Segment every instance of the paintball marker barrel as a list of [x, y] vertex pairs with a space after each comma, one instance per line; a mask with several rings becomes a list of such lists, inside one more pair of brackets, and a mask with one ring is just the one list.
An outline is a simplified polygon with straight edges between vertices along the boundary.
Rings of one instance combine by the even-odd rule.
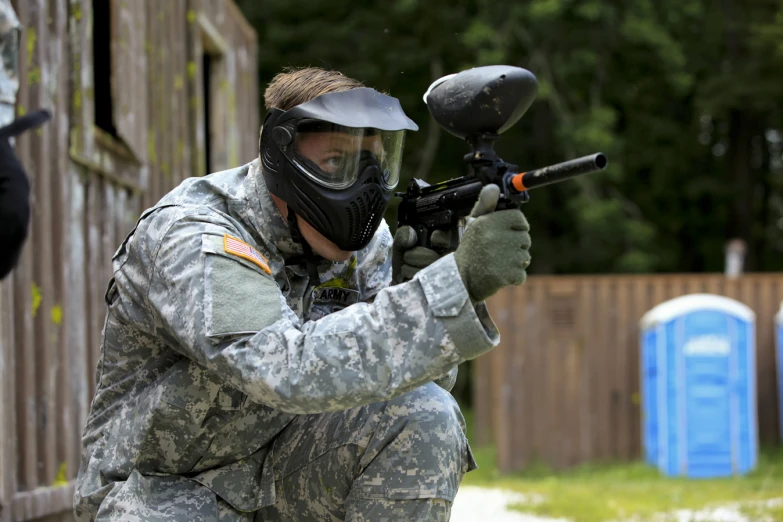
[[521, 193], [527, 190], [559, 182], [570, 178], [604, 169], [607, 164], [607, 158], [601, 152], [534, 170], [512, 175], [510, 185], [517, 191]]

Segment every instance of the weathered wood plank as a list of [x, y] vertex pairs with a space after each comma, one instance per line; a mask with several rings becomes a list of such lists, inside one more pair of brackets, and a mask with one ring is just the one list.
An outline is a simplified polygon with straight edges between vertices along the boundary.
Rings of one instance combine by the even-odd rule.
[[[240, 132], [240, 162], [249, 162], [258, 156], [258, 132], [261, 114], [259, 105], [260, 93], [258, 86], [258, 77], [256, 73], [257, 53], [257, 40], [254, 32], [247, 33], [245, 26], [242, 30], [233, 31], [234, 41], [233, 50], [236, 56], [237, 75], [235, 92], [237, 93], [238, 120], [237, 129], [245, 129]], [[228, 6], [229, 18], [241, 27], [247, 25], [247, 21], [237, 13], [232, 2]]]
[[632, 393], [630, 385], [629, 371], [632, 366], [628, 364], [631, 358], [630, 352], [633, 348], [633, 336], [635, 319], [629, 315], [632, 299], [633, 288], [628, 280], [617, 281], [615, 305], [616, 309], [616, 337], [614, 351], [616, 393], [613, 398], [614, 417], [616, 438], [615, 455], [621, 459], [628, 460], [631, 456], [631, 442], [628, 405], [632, 404]]
[[596, 305], [603, 315], [597, 324], [597, 334], [595, 343], [593, 364], [599, 365], [599, 374], [597, 378], [597, 385], [596, 402], [594, 406], [598, 429], [595, 439], [597, 443], [596, 458], [600, 460], [604, 460], [611, 456], [612, 446], [614, 439], [612, 431], [611, 416], [612, 388], [613, 380], [612, 369], [613, 365], [611, 360], [612, 354], [609, 345], [612, 340], [612, 332], [609, 325], [609, 321], [614, 311], [611, 301], [612, 281], [602, 278], [598, 280]]
[[93, 70], [92, 33], [89, 29], [93, 21], [91, 0], [70, 0], [70, 17], [69, 21], [71, 77], [71, 113], [72, 123], [70, 136], [71, 140], [71, 154], [93, 162], [94, 152], [94, 131], [93, 127], [95, 122]]
[[147, 51], [148, 77], [147, 87], [148, 93], [148, 144], [148, 154], [150, 170], [147, 184], [144, 195], [145, 208], [151, 207], [159, 198], [160, 188], [162, 181], [161, 166], [162, 144], [162, 132], [159, 126], [159, 116], [163, 108], [160, 104], [160, 93], [163, 88], [160, 61], [161, 32], [160, 21], [162, 19], [160, 3], [154, 0], [148, 0], [146, 7], [147, 30], [145, 47]]
[[563, 337], [559, 342], [561, 346], [562, 362], [564, 371], [562, 375], [557, 376], [555, 382], [550, 384], [550, 388], [557, 385], [557, 381], [561, 382], [562, 390], [560, 405], [564, 413], [559, 417], [562, 443], [562, 455], [559, 465], [560, 469], [569, 467], [578, 460], [581, 435], [581, 422], [579, 408], [579, 400], [583, 387], [581, 366], [583, 361], [579, 347], [579, 332], [581, 327], [577, 310], [577, 305], [579, 301], [579, 290], [577, 285], [568, 297], [569, 313], [574, 321], [570, 329], [572, 334]]
[[581, 366], [580, 370], [581, 390], [579, 401], [579, 417], [580, 429], [579, 444], [580, 458], [587, 458], [592, 459], [596, 445], [594, 438], [594, 418], [591, 406], [596, 392], [594, 375], [595, 371], [593, 362], [592, 343], [595, 330], [595, 321], [593, 315], [595, 311], [593, 304], [595, 294], [594, 281], [586, 280], [580, 283], [580, 291], [578, 305], [579, 322], [580, 326], [577, 341], [577, 348], [580, 354]]
[[241, 44], [241, 33], [237, 32], [234, 36], [235, 42], [234, 46], [235, 64], [235, 89], [231, 89], [234, 94], [234, 103], [235, 109], [233, 127], [237, 130], [236, 159], [236, 164], [241, 164], [253, 159], [246, 155], [247, 131], [244, 130], [249, 128], [250, 112], [249, 94], [246, 90], [247, 79], [245, 73], [247, 65], [248, 52]]
[[[496, 442], [499, 462], [509, 463], [511, 456], [510, 434], [512, 429], [508, 411], [508, 399], [506, 387], [501, 385], [498, 389], [493, 411], [494, 416], [493, 423], [496, 429]], [[502, 324], [501, 336], [505, 338], [500, 346], [495, 348], [492, 360], [494, 378], [501, 382], [507, 382], [506, 366], [510, 351], [513, 350], [512, 337], [509, 330], [514, 327], [513, 323], [507, 315]], [[512, 292], [507, 292], [503, 297], [503, 301], [506, 307], [513, 298]]]
[[195, 176], [202, 176], [207, 173], [206, 154], [205, 111], [205, 96], [203, 81], [204, 68], [202, 58], [204, 52], [198, 16], [200, 5], [196, 0], [188, 0], [186, 17], [187, 23], [187, 76], [189, 101], [188, 107], [190, 127], [189, 132], [191, 172]]
[[491, 427], [491, 399], [490, 394], [492, 387], [489, 377], [490, 371], [488, 367], [490, 366], [490, 354], [484, 354], [471, 362], [471, 370], [473, 373], [473, 386], [471, 392], [473, 403], [473, 433], [475, 438], [469, 442], [475, 446], [483, 446], [491, 444], [493, 435]]
[[[225, 99], [225, 119], [223, 126], [226, 132], [226, 141], [225, 145], [226, 151], [225, 166], [220, 168], [226, 168], [240, 164], [240, 127], [238, 123], [237, 90], [231, 87], [237, 85], [239, 76], [238, 69], [238, 54], [235, 49], [236, 42], [232, 45], [223, 56], [224, 68], [220, 85], [220, 96]], [[236, 41], [237, 30], [237, 24], [231, 23], [232, 32]]]
[[[107, 311], [104, 298], [109, 281], [112, 276], [112, 266], [111, 259], [118, 246], [115, 236], [116, 226], [116, 193], [122, 189], [107, 183], [103, 183], [101, 215], [102, 213], [101, 228], [101, 263], [97, 270], [100, 275], [98, 283], [101, 297], [96, 296], [97, 301], [96, 318], [102, 332]], [[99, 332], [100, 343], [97, 347], [95, 355], [96, 366], [101, 355], [103, 339]]]
[[[40, 224], [35, 218], [37, 203], [33, 197], [31, 201], [31, 218], [29, 235], [17, 265], [14, 276], [16, 352], [17, 372], [17, 432], [18, 450], [20, 454], [19, 486], [28, 489], [38, 486], [37, 417], [37, 403], [34, 317], [40, 304], [40, 284], [35, 281], [35, 258], [33, 254]], [[27, 132], [16, 141], [16, 154], [28, 172], [36, 173], [37, 163], [31, 152], [31, 133]], [[20, 47], [19, 65], [22, 71], [32, 67], [34, 54], [28, 53], [27, 39], [35, 40], [35, 31], [26, 30], [23, 34], [23, 43]], [[20, 86], [17, 98], [18, 113], [26, 112], [31, 102], [31, 96], [28, 90], [29, 74], [20, 74]], [[28, 3], [18, 10], [18, 16], [22, 27], [28, 27], [31, 22]], [[35, 194], [37, 181], [33, 173], [31, 177], [31, 194]]]
[[[113, 227], [110, 232], [112, 239], [113, 249], [111, 256], [117, 250], [127, 234], [130, 230], [127, 227], [128, 201], [128, 192], [120, 187], [115, 187], [115, 199], [114, 206], [111, 210], [112, 214], [112, 223]], [[108, 269], [106, 284], [112, 275], [111, 268], [112, 260], [110, 256], [107, 260]]]
[[[506, 379], [523, 381], [529, 379], [529, 372], [526, 360], [527, 351], [531, 348], [527, 335], [528, 319], [524, 308], [517, 306], [523, 298], [523, 288], [508, 288], [510, 308], [504, 311], [507, 321], [506, 335], [511, 349]], [[525, 456], [513, 450], [518, 446], [525, 443], [528, 433], [528, 424], [522, 421], [527, 417], [526, 413], [528, 406], [526, 396], [512, 393], [509, 396], [510, 404], [508, 413], [510, 417], [509, 422], [513, 427], [513, 432], [510, 437], [511, 448], [510, 453], [511, 457], [516, 459], [513, 463], [513, 467], [518, 468], [526, 465]]]
[[[538, 335], [539, 324], [541, 319], [532, 303], [533, 294], [523, 286], [519, 290], [515, 300], [516, 310], [512, 309], [507, 313], [522, 315], [525, 327], [520, 332], [522, 341], [520, 345], [524, 359], [526, 391], [522, 396], [522, 405], [524, 417], [513, 422], [523, 422], [522, 431], [523, 442], [515, 448], [515, 452], [520, 454], [517, 460], [520, 466], [528, 466], [537, 458], [535, 454], [536, 446], [537, 427], [535, 423], [527, 422], [527, 419], [535, 417], [540, 406], [538, 396], [528, 391], [533, 385], [540, 369], [536, 366], [536, 357], [540, 356], [542, 348], [540, 344], [541, 340]], [[517, 448], [528, 448], [523, 452]]]
[[172, 88], [172, 39], [171, 30], [174, 2], [159, 3], [157, 8], [159, 17], [158, 25], [159, 29], [158, 66], [158, 74], [160, 78], [159, 89], [157, 93], [159, 142], [161, 151], [159, 156], [160, 166], [160, 175], [157, 193], [154, 202], [156, 202], [169, 191], [172, 185], [172, 153], [171, 118], [169, 112], [170, 95]]
[[[40, 301], [33, 309], [33, 323], [36, 334], [35, 345], [37, 397], [36, 404], [36, 438], [39, 463], [37, 484], [46, 484], [54, 479], [56, 466], [56, 361], [56, 345], [53, 341], [51, 312], [55, 305], [53, 233], [51, 165], [45, 156], [51, 133], [51, 125], [44, 125], [35, 132], [25, 134], [30, 143], [30, 158], [32, 162], [28, 170], [33, 178], [33, 206], [32, 217], [35, 233], [32, 243], [35, 253], [33, 260], [34, 283], [39, 290]], [[27, 67], [23, 70], [27, 77], [27, 91], [31, 108], [52, 107], [44, 87], [48, 83], [51, 72], [46, 55], [50, 35], [47, 26], [48, 8], [45, 0], [34, 0], [27, 3], [27, 31], [35, 31], [36, 36], [34, 44], [27, 44]]]
[[185, 87], [185, 66], [186, 10], [186, 0], [173, 0], [170, 18], [171, 60], [172, 79], [169, 93], [170, 105], [173, 113], [170, 119], [171, 151], [171, 162], [172, 166], [170, 190], [181, 182], [186, 176], [184, 169], [185, 144], [183, 116], [186, 116], [187, 106], [187, 97]]
[[220, 4], [225, 6], [228, 18], [230, 18], [232, 24], [236, 26], [238, 30], [236, 34], [242, 39], [242, 43], [248, 48], [251, 48], [255, 46], [257, 42], [257, 36], [254, 29], [245, 18], [236, 4], [233, 0], [226, 0]]
[[631, 438], [632, 454], [634, 458], [640, 458], [642, 454], [642, 435], [641, 426], [642, 422], [641, 411], [641, 363], [640, 344], [641, 338], [640, 321], [643, 316], [651, 307], [651, 291], [648, 278], [638, 277], [631, 280], [635, 290], [633, 322], [634, 332], [629, 349], [632, 355], [631, 359], [633, 363], [629, 366], [631, 387], [633, 394], [631, 411], [629, 421], [631, 425]]
[[228, 99], [229, 83], [227, 78], [229, 73], [229, 61], [233, 57], [228, 41], [222, 36], [229, 33], [220, 29], [225, 20], [225, 16], [223, 11], [217, 3], [206, 3], [202, 6], [211, 10], [210, 16], [200, 11], [197, 17], [204, 53], [210, 57], [209, 73], [204, 95], [209, 97], [208, 120], [208, 127], [205, 132], [205, 139], [208, 143], [210, 154], [210, 163], [206, 166], [208, 172], [214, 172], [229, 167], [229, 139], [231, 135]]
[[189, 159], [186, 149], [188, 136], [187, 127], [188, 123], [187, 69], [187, 0], [177, 0], [174, 5], [174, 11], [172, 17], [172, 33], [174, 37], [173, 45], [172, 68], [174, 72], [174, 82], [172, 92], [172, 105], [174, 112], [172, 119], [172, 148], [172, 166], [172, 188], [191, 175], [187, 165]]
[[114, 36], [111, 43], [112, 61], [112, 93], [115, 125], [119, 136], [132, 151], [140, 163], [147, 163], [148, 144], [146, 135], [147, 123], [146, 105], [147, 101], [147, 88], [128, 88], [132, 85], [146, 86], [147, 63], [144, 49], [147, 25], [145, 21], [146, 1], [111, 0], [112, 28]]
[[[102, 208], [103, 180], [96, 176], [90, 176], [87, 185], [87, 202], [84, 215], [87, 253], [86, 257], [87, 263], [85, 267], [88, 271], [85, 278], [87, 285], [87, 312], [88, 322], [87, 327], [88, 347], [86, 355], [88, 375], [95, 375], [97, 364], [97, 355], [100, 349], [101, 317], [101, 278], [95, 274], [102, 274], [102, 243], [101, 239], [102, 221]], [[89, 382], [89, 391], [88, 395], [91, 399], [95, 393], [95, 381], [93, 377]]]
[[779, 409], [778, 398], [777, 377], [774, 372], [765, 371], [766, 368], [775, 368], [777, 361], [775, 350], [774, 327], [774, 318], [780, 304], [780, 296], [774, 297], [774, 284], [772, 278], [765, 277], [755, 283], [752, 292], [754, 297], [752, 306], [756, 313], [756, 363], [757, 385], [757, 407], [759, 423], [760, 444], [765, 445], [771, 445], [777, 442], [778, 438], [775, 434], [777, 430]]
[[13, 497], [13, 520], [17, 522], [26, 522], [57, 514], [67, 515], [72, 509], [74, 486], [72, 482], [66, 486], [60, 487], [42, 487], [31, 491], [19, 492]]
[[68, 222], [70, 218], [70, 177], [68, 171], [69, 94], [67, 74], [57, 74], [68, 67], [68, 0], [50, 0], [50, 10], [48, 18], [50, 36], [48, 50], [50, 74], [49, 85], [53, 116], [49, 146], [49, 161], [51, 166], [53, 191], [52, 203], [53, 235], [52, 241], [55, 260], [54, 280], [55, 284], [55, 304], [51, 313], [51, 318], [56, 335], [57, 379], [55, 408], [57, 413], [57, 448], [58, 462], [66, 465], [66, 478], [75, 476], [78, 463], [77, 431], [79, 427], [78, 423], [74, 423], [75, 413], [72, 407], [71, 384], [68, 368], [71, 350], [67, 340], [67, 326], [71, 311], [67, 310], [67, 285], [69, 266], [68, 261]]
[[[535, 390], [544, 390], [546, 385], [546, 350], [540, 348], [545, 347], [546, 338], [545, 299], [546, 286], [543, 284], [525, 289], [526, 304], [534, 314], [531, 323], [535, 326], [529, 331], [530, 335], [526, 344], [530, 348], [527, 352], [531, 357], [531, 363], [536, 369], [530, 382], [530, 386]], [[548, 445], [547, 428], [548, 420], [546, 398], [537, 393], [533, 403], [533, 416], [538, 420], [534, 423], [531, 444], [526, 448], [529, 461], [534, 462], [544, 459]]]
[[[13, 282], [11, 278], [0, 282], [0, 377], [0, 427], [16, 426], [15, 396], [16, 382], [15, 359], [15, 346], [13, 313], [14, 307]], [[16, 429], [0, 429], [0, 506], [10, 505], [13, 495], [17, 488], [17, 470]], [[0, 522], [10, 522], [10, 509], [0, 509]]]
[[89, 405], [92, 395], [94, 376], [90, 369], [88, 354], [90, 338], [88, 333], [90, 325], [88, 284], [91, 274], [91, 269], [88, 265], [88, 242], [85, 215], [87, 211], [87, 189], [83, 180], [85, 172], [77, 164], [69, 162], [67, 173], [69, 188], [69, 215], [66, 221], [68, 246], [67, 257], [67, 292], [68, 298], [65, 315], [67, 322], [66, 334], [68, 350], [64, 368], [67, 373], [73, 424], [71, 428], [75, 454], [68, 461], [70, 475], [75, 476], [79, 466], [78, 444], [81, 438], [81, 431], [86, 421]]

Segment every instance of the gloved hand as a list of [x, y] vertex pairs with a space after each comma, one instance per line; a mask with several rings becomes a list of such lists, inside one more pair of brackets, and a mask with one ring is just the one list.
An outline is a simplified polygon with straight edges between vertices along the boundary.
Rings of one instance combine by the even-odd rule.
[[431, 248], [417, 246], [417, 234], [413, 228], [408, 226], [402, 226], [395, 232], [392, 250], [392, 283], [397, 284], [411, 280], [416, 273], [450, 252], [450, 232], [446, 230], [436, 230], [431, 235]]
[[495, 211], [500, 193], [498, 185], [490, 184], [483, 188], [471, 213], [469, 221], [459, 245], [454, 254], [462, 280], [474, 304], [483, 301], [493, 295], [502, 288], [511, 285], [522, 285], [527, 279], [526, 269], [530, 262], [530, 255], [528, 251], [531, 245], [528, 222], [521, 211], [517, 209]]

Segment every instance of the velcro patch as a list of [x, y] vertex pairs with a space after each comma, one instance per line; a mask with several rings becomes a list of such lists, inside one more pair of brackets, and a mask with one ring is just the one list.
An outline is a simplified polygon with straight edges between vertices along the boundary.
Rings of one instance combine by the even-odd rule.
[[266, 259], [263, 255], [250, 245], [239, 239], [225, 233], [223, 242], [225, 252], [245, 259], [255, 264], [263, 269], [266, 273], [271, 275], [271, 270]]

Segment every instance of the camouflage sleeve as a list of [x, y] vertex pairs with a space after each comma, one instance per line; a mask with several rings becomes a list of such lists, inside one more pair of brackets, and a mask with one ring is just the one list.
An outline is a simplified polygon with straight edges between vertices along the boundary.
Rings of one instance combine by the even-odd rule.
[[288, 412], [301, 414], [338, 410], [387, 399], [444, 376], [457, 364], [487, 351], [499, 342], [495, 325], [472, 306], [458, 272], [453, 256], [446, 256], [418, 274], [413, 281], [378, 291], [373, 303], [359, 303], [315, 321], [301, 324], [270, 276], [254, 264], [226, 253], [221, 247], [223, 234], [236, 232], [214, 224], [201, 223], [192, 217], [175, 221], [162, 236], [156, 248], [146, 306], [152, 309], [159, 334], [169, 339], [173, 345], [248, 395], [249, 400]]
[[[392, 272], [391, 257], [393, 237], [386, 221], [382, 220], [381, 225], [370, 243], [360, 254], [358, 258], [358, 268], [360, 280], [360, 288], [363, 301], [371, 302], [380, 290], [389, 286], [392, 280]], [[456, 382], [459, 368], [455, 365], [448, 373], [433, 382], [447, 391], [451, 391]]]

